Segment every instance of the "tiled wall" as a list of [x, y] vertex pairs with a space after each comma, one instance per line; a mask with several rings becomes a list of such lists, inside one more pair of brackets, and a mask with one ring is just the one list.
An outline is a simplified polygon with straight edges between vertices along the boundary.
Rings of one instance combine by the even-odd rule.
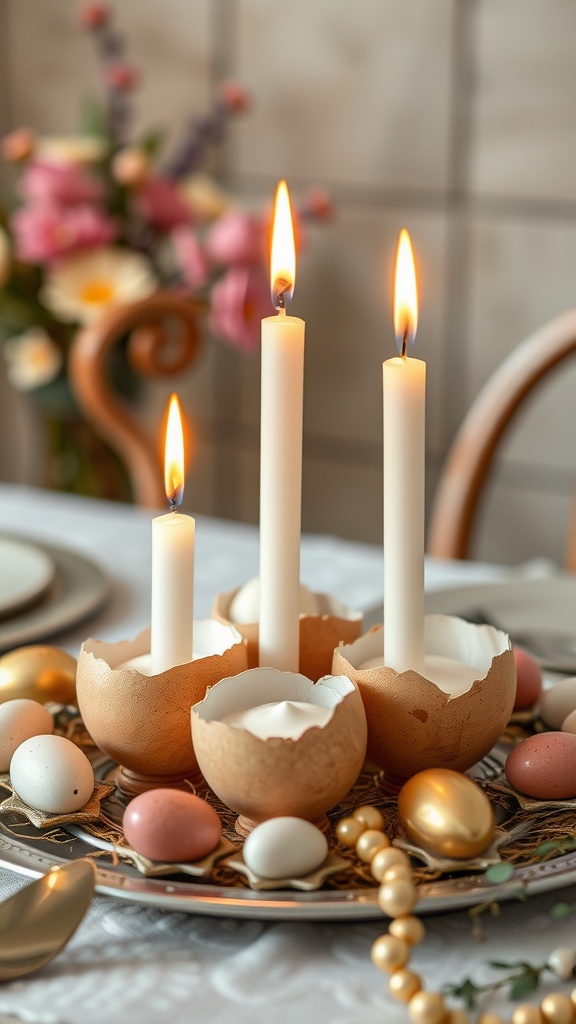
[[[338, 210], [332, 225], [314, 229], [300, 266], [293, 311], [307, 320], [303, 528], [381, 541], [381, 361], [393, 352], [391, 317], [391, 266], [398, 230], [408, 226], [418, 255], [421, 281], [421, 317], [415, 352], [428, 362], [428, 489], [430, 498], [449, 440], [475, 394], [502, 358], [531, 331], [576, 301], [576, 4], [560, 0], [290, 0], [116, 0], [117, 21], [129, 35], [133, 56], [146, 73], [140, 100], [140, 124], [162, 119], [176, 130], [190, 114], [202, 112], [218, 79], [237, 75], [253, 94], [254, 110], [232, 128], [221, 171], [224, 182], [252, 203], [268, 201], [279, 176], [286, 176], [295, 196], [317, 182], [330, 188]], [[511, 436], [487, 499], [476, 554], [511, 562], [543, 553], [561, 561], [574, 476], [576, 366], [563, 368]], [[185, 389], [185, 402], [198, 421], [198, 462], [186, 496], [190, 509], [256, 521], [258, 511], [258, 360], [212, 344]], [[27, 122], [44, 131], [73, 130], [79, 96], [95, 85], [95, 66], [89, 41], [78, 32], [68, 0], [3, 0], [3, 127]]]

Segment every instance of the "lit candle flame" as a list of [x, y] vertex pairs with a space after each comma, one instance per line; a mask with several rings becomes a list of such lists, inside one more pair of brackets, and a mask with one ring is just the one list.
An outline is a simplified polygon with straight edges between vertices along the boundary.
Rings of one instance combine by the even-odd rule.
[[408, 345], [413, 341], [416, 333], [418, 321], [418, 304], [415, 263], [409, 233], [403, 228], [399, 237], [396, 260], [394, 295], [394, 325], [397, 344], [401, 355], [405, 356]]
[[278, 309], [283, 309], [287, 300], [291, 300], [294, 288], [296, 264], [294, 230], [289, 195], [286, 183], [283, 179], [277, 187], [275, 201], [271, 248], [270, 271], [271, 293], [274, 306]]
[[184, 487], [184, 441], [181, 411], [177, 396], [173, 394], [170, 399], [166, 433], [164, 472], [166, 494], [172, 510], [182, 503]]

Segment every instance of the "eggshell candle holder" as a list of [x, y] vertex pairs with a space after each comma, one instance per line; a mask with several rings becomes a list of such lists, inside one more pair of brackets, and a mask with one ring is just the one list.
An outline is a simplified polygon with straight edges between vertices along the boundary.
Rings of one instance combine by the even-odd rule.
[[[342, 602], [332, 595], [316, 593], [314, 597], [318, 606], [318, 613], [314, 615], [300, 614], [299, 672], [314, 682], [332, 671], [332, 659], [334, 650], [340, 642], [349, 644], [361, 636], [363, 625], [363, 613], [349, 608]], [[217, 595], [212, 612], [213, 617], [218, 621], [234, 626], [248, 641], [248, 664], [250, 668], [258, 667], [259, 661], [258, 634], [259, 630], [258, 622], [245, 624], [233, 622], [230, 618], [230, 607], [240, 588], [229, 592]]]
[[490, 626], [472, 624], [452, 616], [433, 615], [425, 617], [425, 656], [434, 655], [452, 659], [477, 670], [477, 679], [460, 696], [451, 696], [429, 679], [415, 671], [398, 672], [388, 667], [359, 668], [368, 660], [383, 655], [383, 627], [377, 627], [350, 645], [342, 645], [334, 652], [333, 672], [349, 675], [358, 685], [366, 712], [368, 727], [367, 755], [383, 769], [390, 789], [398, 788], [407, 778], [424, 769], [442, 767], [464, 772], [489, 752], [507, 725], [514, 703], [516, 680], [513, 654], [507, 634]]
[[82, 645], [78, 663], [77, 680], [78, 705], [85, 725], [97, 746], [119, 764], [114, 774], [114, 781], [124, 793], [131, 796], [159, 786], [179, 786], [187, 779], [198, 777], [198, 767], [190, 736], [190, 708], [205, 696], [207, 688], [220, 680], [245, 670], [247, 666], [246, 642], [235, 629], [209, 619], [194, 623], [194, 660], [154, 675], [146, 675], [135, 667], [125, 666], [132, 659], [141, 659], [145, 665], [150, 651], [150, 629], [146, 630], [130, 642], [106, 643], [90, 639]]
[[[274, 817], [294, 816], [312, 821], [322, 827], [327, 827], [326, 811], [340, 802], [356, 781], [364, 760], [366, 747], [366, 717], [359, 691], [351, 680], [343, 676], [328, 676], [314, 683], [302, 675], [259, 667], [218, 682], [192, 710], [192, 736], [198, 763], [207, 782], [221, 800], [240, 815], [235, 827], [241, 835], [246, 835], [255, 824]], [[264, 740], [243, 729], [220, 720], [227, 715], [273, 702], [286, 700], [317, 704], [334, 710], [324, 726], [309, 726], [298, 739], [272, 737]]]

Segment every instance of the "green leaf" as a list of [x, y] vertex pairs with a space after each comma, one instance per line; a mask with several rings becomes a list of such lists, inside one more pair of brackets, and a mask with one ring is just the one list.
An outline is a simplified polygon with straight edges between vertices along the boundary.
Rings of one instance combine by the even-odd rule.
[[507, 863], [498, 863], [489, 867], [484, 874], [484, 878], [489, 882], [495, 884], [506, 882], [514, 875], [514, 869], [512, 865]]
[[468, 1010], [473, 1009], [477, 998], [481, 991], [470, 979], [465, 979], [464, 982], [458, 985], [446, 985], [444, 988], [445, 993], [459, 999], [463, 1000]]
[[506, 962], [502, 961], [491, 960], [488, 963], [491, 968], [496, 969], [505, 970], [509, 970], [519, 966], [517, 963]]
[[571, 913], [573, 908], [567, 903], [558, 903], [551, 908], [550, 913], [550, 917], [554, 919], [562, 919], [567, 916]]
[[90, 96], [86, 96], [81, 100], [80, 115], [80, 130], [82, 134], [96, 136], [107, 136], [107, 132], [106, 119], [104, 109], [99, 101]]
[[520, 975], [511, 982], [509, 990], [509, 997], [513, 1000], [517, 1000], [533, 992], [538, 987], [538, 973], [531, 971], [524, 974]]
[[158, 153], [164, 143], [165, 135], [165, 131], [159, 128], [150, 131], [141, 138], [138, 143], [138, 147], [144, 150], [147, 155], [152, 158]]
[[543, 856], [558, 849], [558, 841], [549, 840], [543, 842], [533, 849], [532, 853], [537, 856]]

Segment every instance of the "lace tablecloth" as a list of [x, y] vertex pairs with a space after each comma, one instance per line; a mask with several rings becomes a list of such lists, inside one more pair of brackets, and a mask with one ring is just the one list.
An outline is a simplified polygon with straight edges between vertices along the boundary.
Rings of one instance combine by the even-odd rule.
[[[0, 986], [0, 1012], [34, 1024], [136, 1024], [207, 1022], [211, 1024], [265, 1024], [395, 1024], [406, 1021], [406, 1010], [388, 997], [386, 979], [370, 963], [370, 945], [385, 928], [378, 923], [275, 923], [207, 917], [157, 910], [98, 896], [66, 950], [36, 975]], [[57, 640], [74, 652], [88, 634], [111, 640], [132, 636], [148, 623], [150, 513], [131, 508], [4, 486], [0, 488], [0, 530], [72, 547], [97, 561], [113, 577], [113, 596], [104, 610], [88, 624]], [[414, 952], [412, 963], [434, 989], [472, 974], [477, 982], [495, 975], [484, 966], [488, 959], [544, 961], [553, 946], [576, 944], [576, 916], [553, 919], [549, 910], [561, 900], [576, 905], [574, 888], [502, 905], [500, 916], [483, 915], [485, 943], [473, 938], [470, 918], [465, 911], [428, 918], [426, 942]], [[354, 607], [368, 608], [382, 596], [381, 552], [376, 547], [320, 537], [304, 537], [302, 549], [302, 577], [312, 589], [336, 594]], [[214, 593], [237, 586], [257, 573], [258, 541], [255, 528], [200, 518], [197, 525], [196, 606], [198, 615], [208, 615]], [[494, 579], [506, 573], [492, 566], [428, 563], [428, 586]], [[7, 871], [0, 873], [0, 899], [15, 891], [27, 881]], [[492, 1000], [490, 1007], [510, 1007], [503, 996]]]

